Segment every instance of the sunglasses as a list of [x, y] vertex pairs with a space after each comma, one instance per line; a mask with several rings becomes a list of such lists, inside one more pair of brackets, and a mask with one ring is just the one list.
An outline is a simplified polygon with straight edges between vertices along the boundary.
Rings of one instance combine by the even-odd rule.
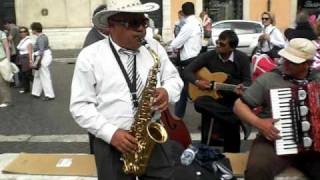
[[223, 41], [217, 40], [216, 41], [216, 45], [219, 45], [219, 47], [225, 47], [226, 45], [226, 43], [221, 42]]
[[19, 31], [19, 33], [26, 33], [28, 31]]
[[127, 28], [136, 29], [142, 26], [145, 28], [149, 27], [148, 26], [148, 19], [146, 18], [139, 18], [134, 19], [123, 20], [115, 19], [110, 19], [110, 21], [117, 23]]
[[271, 18], [266, 18], [262, 17], [261, 19], [262, 21], [266, 21], [270, 19]]

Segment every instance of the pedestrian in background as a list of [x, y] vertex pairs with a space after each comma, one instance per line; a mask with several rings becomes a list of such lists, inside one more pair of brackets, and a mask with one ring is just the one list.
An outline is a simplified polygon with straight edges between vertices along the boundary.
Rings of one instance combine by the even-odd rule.
[[184, 18], [185, 20], [182, 10], [179, 10], [178, 13], [178, 19], [176, 23], [175, 22], [174, 31], [174, 37], [176, 37], [180, 31], [182, 27], [185, 23]]
[[[4, 61], [8, 61], [9, 64], [10, 60], [10, 52], [9, 43], [6, 34], [3, 30], [3, 23], [1, 19], [0, 20], [0, 64], [1, 64], [0, 68], [4, 68], [2, 67], [2, 63], [7, 63]], [[2, 71], [5, 69], [0, 69], [0, 108], [3, 108], [8, 106], [11, 102], [11, 97], [10, 86], [9, 82], [6, 81], [5, 82]]]
[[259, 36], [259, 44], [261, 53], [267, 54], [269, 57], [274, 58], [279, 58], [278, 51], [284, 47], [285, 45], [285, 41], [283, 36], [280, 30], [276, 27], [275, 26], [275, 16], [270, 12], [263, 12], [261, 15], [261, 20], [264, 27], [263, 26], [263, 31], [262, 35]]
[[32, 91], [32, 95], [37, 98], [41, 96], [43, 90], [44, 96], [43, 100], [48, 101], [48, 100], [52, 100], [56, 97], [55, 96], [53, 89], [52, 83], [49, 66], [51, 65], [52, 61], [52, 55], [51, 51], [49, 47], [49, 42], [48, 37], [44, 34], [42, 32], [42, 28], [43, 30], [41, 23], [37, 22], [33, 22], [31, 25], [32, 35], [33, 33], [36, 37], [37, 36], [33, 51], [35, 56], [35, 60], [37, 58], [41, 58], [40, 64], [40, 68], [34, 72], [34, 77]]
[[308, 20], [310, 24], [313, 28], [315, 28], [317, 23], [317, 12], [313, 10], [310, 10], [308, 13]]
[[[318, 21], [317, 22], [315, 29], [316, 34], [318, 37], [319, 39], [320, 37], [320, 20]], [[320, 15], [319, 16], [320, 18]]]
[[22, 88], [24, 88], [18, 92], [20, 93], [29, 93], [31, 89], [30, 87], [30, 83], [31, 83], [33, 79], [31, 65], [32, 67], [32, 62], [33, 58], [32, 57], [33, 52], [32, 42], [29, 36], [29, 31], [27, 27], [22, 26], [22, 27], [19, 28], [19, 32], [20, 34], [21, 40], [17, 46], [17, 49], [19, 53], [17, 59], [17, 63], [20, 67], [21, 73], [21, 80]]
[[207, 39], [211, 37], [212, 21], [212, 20], [209, 16], [207, 12], [208, 11], [202, 11], [200, 14], [200, 19], [201, 17], [202, 24], [204, 31], [204, 38], [208, 38]]
[[[18, 51], [17, 50], [17, 46], [21, 39], [19, 33], [19, 27], [10, 20], [8, 19], [6, 19], [4, 23], [4, 26], [7, 32], [7, 38], [9, 43], [10, 53], [10, 59], [12, 63], [16, 64], [19, 69], [20, 71], [21, 69], [21, 68], [19, 64], [17, 62]], [[21, 85], [21, 73], [19, 72], [14, 75], [14, 82], [11, 84], [16, 87], [20, 87]]]
[[291, 39], [298, 38], [305, 38], [310, 40], [314, 40], [318, 39], [318, 38], [314, 30], [314, 29], [308, 20], [308, 16], [305, 12], [301, 12], [297, 15], [296, 20], [296, 26], [293, 28], [287, 28], [284, 32], [284, 34], [287, 40], [290, 41]]
[[154, 20], [151, 18], [150, 17], [146, 12], [145, 15], [145, 16], [148, 20], [148, 27], [152, 28], [154, 30], [156, 28], [155, 25]]
[[184, 16], [185, 23], [182, 27], [176, 38], [171, 42], [170, 47], [173, 49], [180, 49], [180, 61], [178, 64], [180, 71], [180, 75], [184, 81], [184, 87], [181, 93], [179, 101], [175, 105], [175, 116], [180, 119], [184, 117], [186, 109], [188, 94], [187, 90], [188, 86], [187, 82], [182, 75], [182, 72], [185, 67], [192, 62], [194, 58], [198, 56], [200, 52], [202, 47], [203, 31], [202, 25], [198, 18], [195, 15], [195, 10], [193, 2], [187, 2], [182, 5], [182, 12]]
[[[103, 39], [109, 34], [108, 27], [100, 27], [100, 28], [93, 25], [93, 26], [90, 30], [86, 36], [83, 46], [83, 48], [88, 46], [91, 45], [91, 44]], [[106, 9], [107, 8], [105, 4], [101, 4], [95, 9], [92, 16], [93, 16], [99, 12]]]
[[[148, 17], [150, 16], [149, 15], [145, 13], [146, 14], [144, 14], [147, 19], [146, 35], [145, 36], [146, 39], [154, 38], [154, 28], [155, 30], [154, 26], [154, 23], [152, 19]], [[153, 22], [153, 26], [152, 24]]]
[[317, 33], [316, 35], [316, 31], [310, 23], [306, 12], [301, 12], [297, 15], [296, 22], [296, 27], [294, 28], [289, 28], [284, 31], [284, 34], [288, 41], [295, 38], [305, 38], [312, 41], [315, 45], [317, 49], [314, 57], [314, 61], [311, 67], [316, 70], [320, 71], [320, 43]]

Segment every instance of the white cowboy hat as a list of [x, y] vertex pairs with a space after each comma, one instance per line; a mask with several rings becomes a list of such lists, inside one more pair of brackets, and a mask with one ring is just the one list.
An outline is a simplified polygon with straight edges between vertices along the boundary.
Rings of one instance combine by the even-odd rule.
[[107, 9], [100, 12], [95, 15], [92, 20], [95, 26], [99, 28], [107, 28], [108, 26], [108, 21], [107, 21], [109, 17], [120, 12], [139, 13], [151, 12], [159, 9], [159, 5], [155, 3], [151, 2], [143, 4], [138, 0], [105, 0], [106, 2]]
[[291, 40], [290, 41], [288, 47], [284, 48], [285, 49], [280, 50], [278, 54], [283, 57], [292, 62], [298, 64], [300, 64], [308, 60], [312, 60], [315, 55], [316, 51], [316, 47], [313, 42], [307, 39], [303, 38], [295, 38]]

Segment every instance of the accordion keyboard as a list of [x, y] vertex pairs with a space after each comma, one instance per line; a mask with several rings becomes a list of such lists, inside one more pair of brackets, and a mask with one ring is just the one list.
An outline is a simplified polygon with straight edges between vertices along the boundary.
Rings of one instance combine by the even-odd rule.
[[282, 88], [278, 89], [274, 89], [270, 90], [271, 103], [272, 109], [272, 113], [273, 119], [277, 120], [274, 124], [274, 125], [280, 132], [281, 139], [276, 140], [275, 142], [276, 152], [278, 155], [291, 154], [297, 154], [298, 152], [298, 144], [296, 143], [295, 136], [295, 132], [296, 130], [293, 124], [292, 119], [293, 119], [295, 115], [294, 114], [290, 109], [292, 96], [291, 88]]
[[300, 86], [296, 86], [289, 88], [270, 89], [271, 104], [272, 112], [272, 117], [277, 121], [273, 124], [280, 132], [280, 139], [275, 140], [275, 147], [277, 155], [283, 155], [296, 154], [302, 151], [315, 151], [320, 152], [320, 83], [316, 82], [311, 82]]

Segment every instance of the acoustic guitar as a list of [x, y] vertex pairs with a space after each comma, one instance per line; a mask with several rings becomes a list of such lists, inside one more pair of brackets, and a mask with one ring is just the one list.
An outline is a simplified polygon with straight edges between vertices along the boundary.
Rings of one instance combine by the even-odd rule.
[[198, 88], [198, 87], [191, 83], [189, 83], [188, 90], [190, 98], [191, 96], [192, 101], [195, 101], [198, 97], [203, 96], [210, 96], [214, 99], [218, 99], [223, 97], [218, 91], [218, 90], [229, 91], [235, 92], [234, 91], [237, 86], [238, 85], [222, 83], [227, 80], [228, 76], [226, 73], [220, 72], [211, 73], [208, 69], [204, 67], [197, 71], [196, 74], [197, 79], [206, 80], [213, 82], [212, 87], [211, 89], [207, 90], [202, 90]]

